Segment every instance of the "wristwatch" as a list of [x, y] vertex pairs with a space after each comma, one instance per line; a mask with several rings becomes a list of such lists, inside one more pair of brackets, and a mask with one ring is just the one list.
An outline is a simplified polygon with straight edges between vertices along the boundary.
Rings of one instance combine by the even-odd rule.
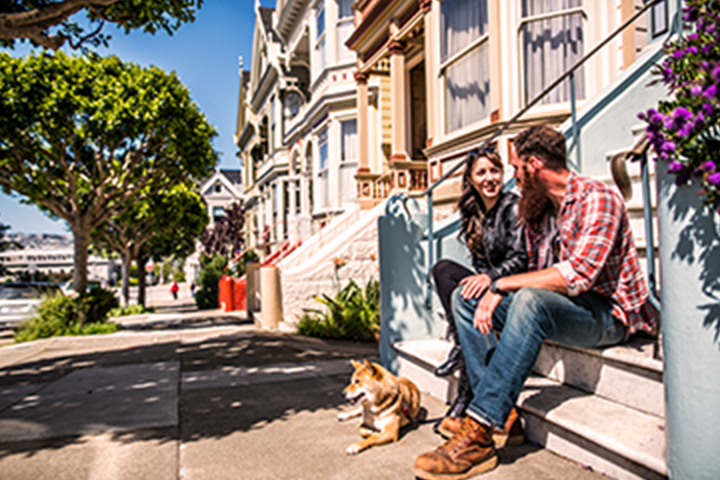
[[504, 297], [508, 295], [508, 292], [502, 290], [498, 287], [497, 282], [496, 280], [493, 280], [489, 286], [489, 290], [493, 293], [500, 295]]

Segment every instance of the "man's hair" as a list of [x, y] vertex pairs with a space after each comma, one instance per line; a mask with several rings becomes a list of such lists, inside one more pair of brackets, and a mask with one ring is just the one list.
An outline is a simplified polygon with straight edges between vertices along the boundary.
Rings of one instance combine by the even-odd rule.
[[534, 126], [526, 129], [521, 132], [512, 140], [518, 157], [524, 161], [529, 157], [534, 155], [540, 158], [549, 169], [556, 170], [567, 169], [566, 139], [564, 135], [551, 128], [543, 126]]

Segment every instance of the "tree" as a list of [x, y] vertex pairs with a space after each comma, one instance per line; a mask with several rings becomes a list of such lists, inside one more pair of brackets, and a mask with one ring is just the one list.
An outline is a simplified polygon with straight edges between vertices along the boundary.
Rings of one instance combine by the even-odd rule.
[[[5, 238], [5, 233], [10, 227], [10, 226], [0, 223], [0, 252], [3, 252], [10, 248], [17, 248], [22, 249], [23, 247], [22, 245], [16, 242], [7, 240]], [[0, 276], [6, 275], [6, 269], [3, 264], [0, 263]]]
[[[83, 48], [86, 43], [93, 46], [106, 45], [111, 37], [101, 32], [106, 22], [115, 24], [127, 33], [136, 28], [152, 34], [163, 29], [170, 35], [184, 23], [195, 21], [195, 12], [202, 6], [203, 0], [0, 0], [0, 45], [12, 48], [16, 41], [28, 40], [32, 43], [55, 51], [67, 42], [73, 49]], [[85, 13], [86, 20], [79, 22], [70, 18], [79, 13]]]
[[103, 58], [97, 56], [76, 58], [59, 52], [18, 59], [0, 53], [0, 151], [0, 185], [5, 193], [16, 191], [25, 201], [67, 221], [74, 236], [74, 265], [73, 288], [80, 293], [86, 289], [88, 249], [91, 231], [107, 221], [127, 211], [135, 202], [193, 178], [207, 178], [218, 160], [210, 142], [217, 134], [192, 101], [188, 91], [173, 73], [168, 74], [155, 67], [146, 68], [123, 62], [115, 56]]
[[212, 227], [204, 232], [201, 239], [204, 252], [207, 256], [219, 255], [227, 257], [239, 253], [241, 247], [243, 242], [243, 230], [245, 218], [244, 210], [241, 204], [233, 203], [225, 209], [225, 215], [219, 218]]
[[130, 266], [134, 260], [137, 264], [139, 273], [138, 304], [145, 306], [145, 266], [150, 258], [161, 258], [166, 256], [185, 257], [194, 251], [195, 243], [209, 222], [204, 202], [200, 195], [193, 190], [193, 186], [185, 183], [176, 185], [172, 189], [142, 198], [123, 214], [113, 217], [93, 231], [93, 238], [96, 243], [119, 254], [122, 260], [122, 273], [121, 290], [124, 305], [128, 306]]

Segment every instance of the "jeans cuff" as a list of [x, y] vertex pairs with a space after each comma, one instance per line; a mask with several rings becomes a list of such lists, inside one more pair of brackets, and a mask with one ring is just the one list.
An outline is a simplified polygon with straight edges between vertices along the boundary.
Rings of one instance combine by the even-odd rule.
[[471, 409], [469, 406], [466, 412], [467, 416], [471, 417], [474, 420], [486, 427], [493, 428], [494, 428], [492, 422], [488, 421], [483, 415], [479, 414]]

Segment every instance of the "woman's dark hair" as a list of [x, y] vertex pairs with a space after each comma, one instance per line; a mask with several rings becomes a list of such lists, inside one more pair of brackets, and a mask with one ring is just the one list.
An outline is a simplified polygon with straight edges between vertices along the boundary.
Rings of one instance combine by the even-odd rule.
[[484, 205], [481, 197], [471, 182], [472, 169], [477, 159], [486, 158], [495, 166], [504, 171], [503, 163], [493, 147], [480, 150], [473, 150], [466, 156], [462, 184], [462, 193], [458, 203], [461, 219], [461, 225], [458, 237], [465, 242], [471, 252], [476, 255], [484, 256], [482, 245], [484, 234], [483, 226], [485, 217]]

